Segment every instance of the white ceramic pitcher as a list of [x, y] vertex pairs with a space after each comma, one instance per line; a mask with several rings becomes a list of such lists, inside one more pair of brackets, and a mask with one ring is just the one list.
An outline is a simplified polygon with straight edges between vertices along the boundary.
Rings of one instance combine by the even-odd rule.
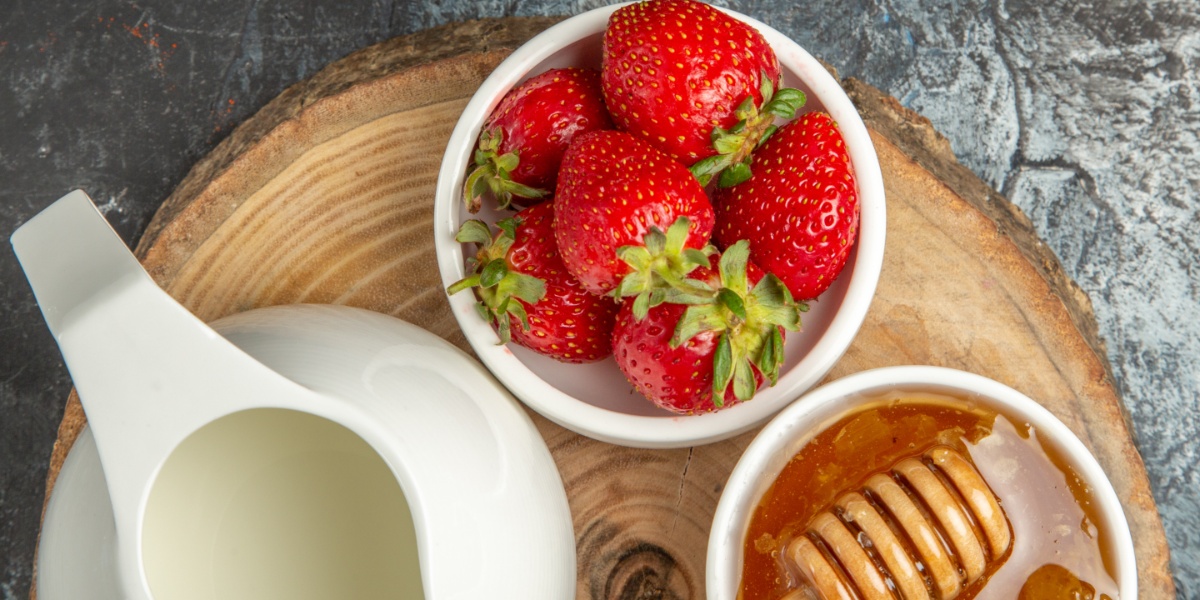
[[[300, 596], [560, 599], [573, 597], [575, 588], [574, 538], [564, 490], [550, 454], [525, 412], [477, 363], [433, 334], [388, 316], [344, 307], [302, 305], [257, 309], [205, 325], [155, 285], [82, 191], [75, 191], [58, 201], [15, 232], [11, 240], [50, 328], [60, 346], [86, 412], [112, 507], [111, 535], [85, 541], [80, 530], [55, 524], [92, 508], [69, 498], [51, 498], [39, 553], [39, 597], [156, 599]], [[399, 580], [418, 570], [397, 539], [411, 535], [417, 549], [420, 585]], [[55, 496], [74, 494], [71, 482], [61, 480]]]

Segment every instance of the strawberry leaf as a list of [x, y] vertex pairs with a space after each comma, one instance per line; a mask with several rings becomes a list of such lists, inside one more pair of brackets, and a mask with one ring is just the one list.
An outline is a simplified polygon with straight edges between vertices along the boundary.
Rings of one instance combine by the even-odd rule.
[[645, 248], [651, 256], [661, 256], [667, 247], [667, 236], [657, 227], [651, 226], [649, 231], [643, 237], [643, 243]]
[[520, 162], [518, 153], [514, 151], [500, 155], [499, 151], [502, 141], [504, 132], [500, 129], [482, 131], [474, 155], [475, 167], [466, 178], [463, 189], [463, 198], [467, 209], [471, 214], [480, 211], [483, 196], [489, 193], [495, 198], [498, 208], [505, 209], [509, 207], [514, 197], [536, 199], [545, 197], [548, 192], [512, 180], [511, 173], [516, 170]]
[[496, 225], [508, 239], [515, 240], [517, 227], [521, 224], [521, 219], [515, 217], [499, 220]]
[[497, 293], [505, 296], [518, 298], [528, 303], [533, 304], [541, 300], [545, 293], [545, 282], [539, 278], [526, 274], [511, 271], [497, 286]]
[[745, 295], [749, 290], [747, 275], [747, 266], [749, 259], [749, 243], [745, 240], [740, 240], [727, 248], [720, 258], [719, 264], [720, 278], [723, 286], [731, 289], [740, 295]]
[[801, 327], [800, 313], [807, 311], [807, 305], [803, 303], [796, 303], [787, 288], [778, 277], [773, 274], [767, 274], [759, 282], [751, 292], [755, 305], [760, 310], [757, 314], [759, 319], [764, 322], [781, 327], [789, 331], [799, 331]]
[[475, 219], [471, 219], [464, 222], [460, 227], [454, 239], [461, 243], [474, 243], [483, 246], [489, 244], [492, 240], [492, 233], [485, 222]]
[[[708, 256], [716, 249], [709, 247], [699, 250], [684, 247], [689, 237], [690, 219], [681, 215], [668, 229], [666, 233], [654, 227], [643, 237], [643, 246], [623, 246], [615, 253], [630, 267], [630, 272], [625, 275], [610, 294], [617, 298], [636, 296], [640, 297], [635, 301], [635, 317], [640, 319], [646, 313], [638, 311], [638, 307], [651, 308], [677, 295], [672, 289], [685, 296], [698, 296], [710, 299], [716, 292], [703, 283], [686, 277], [698, 267], [708, 265]], [[640, 298], [651, 294], [655, 297]]]
[[720, 337], [714, 356], [713, 391], [713, 401], [716, 406], [723, 406], [724, 393], [734, 375], [734, 368], [731, 345], [728, 335], [723, 333]]
[[505, 178], [519, 166], [519, 155], [515, 152], [511, 152], [499, 156], [494, 159], [494, 163], [497, 171], [501, 176]]
[[479, 286], [479, 275], [471, 275], [454, 283], [447, 288], [447, 292], [450, 296], [463, 290]]
[[645, 293], [639, 294], [635, 299], [632, 307], [632, 311], [635, 319], [640, 320], [646, 317], [650, 309], [663, 303], [666, 295], [666, 290], [657, 289]]
[[653, 261], [653, 257], [647, 247], [643, 246], [623, 246], [617, 249], [616, 254], [620, 259], [630, 266], [633, 272], [638, 272], [650, 269]]
[[767, 273], [758, 283], [751, 292], [758, 304], [764, 307], [773, 309], [787, 306], [791, 300], [790, 293], [780, 279], [772, 273]]
[[752, 172], [748, 162], [743, 162], [732, 165], [721, 173], [718, 181], [718, 185], [724, 188], [736, 185], [748, 180], [752, 176]]
[[735, 396], [738, 400], [745, 401], [751, 399], [754, 395], [757, 389], [757, 382], [754, 376], [753, 370], [749, 362], [743, 358], [734, 358], [734, 372], [733, 383]]
[[717, 296], [718, 302], [740, 320], [744, 322], [747, 318], [746, 308], [741, 296], [729, 288], [725, 287], [718, 291]]
[[521, 324], [523, 330], [528, 331], [530, 327], [527, 313], [523, 305], [519, 302], [515, 302], [509, 299], [504, 302], [504, 308], [505, 312], [517, 318]]
[[639, 294], [635, 299], [632, 306], [632, 311], [635, 319], [640, 320], [645, 318], [649, 311], [650, 294], [646, 293], [647, 294]]
[[671, 342], [671, 347], [677, 347], [691, 337], [703, 331], [719, 332], [720, 338], [714, 356], [714, 397], [723, 395], [731, 383], [733, 396], [742, 402], [751, 399], [756, 392], [760, 381], [765, 380], [775, 386], [784, 360], [784, 330], [800, 330], [800, 313], [807, 309], [805, 304], [795, 302], [785, 285], [773, 274], [764, 274], [751, 290], [749, 280], [749, 242], [742, 240], [725, 249], [718, 263], [720, 287], [709, 302], [690, 306], [678, 323]]
[[758, 142], [755, 147], [756, 150], [764, 145], [766, 142], [778, 129], [777, 125], [772, 124], [764, 131]]
[[768, 73], [765, 70], [760, 72], [760, 95], [767, 103], [775, 95], [774, 88], [774, 84]]
[[622, 298], [639, 295], [650, 288], [650, 284], [648, 280], [649, 274], [644, 271], [632, 271], [620, 280], [617, 286], [612, 293], [613, 298]]
[[486, 167], [479, 167], [471, 172], [464, 185], [464, 194], [463, 199], [468, 212], [472, 213], [476, 213], [481, 209], [482, 201], [482, 197], [489, 191], [490, 187], [487, 180], [490, 174]]
[[511, 340], [511, 325], [509, 319], [504, 316], [508, 311], [508, 301], [504, 300], [494, 316], [496, 326], [499, 339], [499, 345], [508, 344]]
[[729, 134], [737, 132], [728, 132], [731, 133], [720, 137], [713, 144], [714, 149], [721, 155], [732, 155], [740, 149], [745, 141], [744, 137]]
[[782, 335], [778, 328], [773, 328], [762, 349], [755, 363], [761, 373], [769, 380], [771, 385], [775, 385], [778, 381], [778, 373], [783, 364], [784, 356], [784, 343]]
[[707, 303], [690, 306], [676, 324], [676, 328], [669, 343], [672, 348], [677, 348], [699, 333], [706, 331], [723, 331], [726, 327], [725, 319], [720, 315], [717, 307], [711, 300]]
[[806, 102], [806, 95], [802, 91], [792, 88], [782, 88], [776, 92], [772, 98], [763, 106], [763, 112], [772, 115], [785, 119], [789, 119], [794, 118], [796, 113]]
[[726, 136], [729, 132], [725, 129], [718, 125], [714, 126], [712, 131], [710, 134], [710, 142], [714, 145], [718, 143], [721, 139]]
[[482, 287], [489, 288], [497, 285], [509, 271], [506, 262], [502, 259], [496, 259], [485, 264], [480, 275], [480, 283]]
[[712, 294], [707, 292], [708, 289], [703, 282], [698, 282], [694, 280], [690, 280], [698, 287], [705, 289], [707, 293], [701, 294], [695, 294], [673, 288], [660, 291], [662, 295], [662, 303], [667, 303], [689, 305], [711, 304], [713, 300]]
[[[735, 110], [735, 115], [740, 119], [729, 131], [736, 133], [742, 131], [747, 126], [747, 121], [755, 116], [757, 112], [753, 96], [747, 96], [739, 105]], [[764, 96], [765, 99], [770, 96]]]
[[698, 266], [703, 266], [708, 264], [708, 257], [715, 251], [715, 247], [707, 244], [704, 249], [685, 248], [683, 252], [685, 264], [689, 263]]
[[505, 199], [502, 203], [498, 204], [499, 208], [509, 208], [513, 196], [529, 199], [537, 199], [542, 198], [548, 195], [547, 191], [524, 185], [510, 179], [503, 179], [500, 184], [500, 190], [497, 194], [498, 199]]
[[507, 314], [519, 319], [527, 331], [529, 326], [525, 306], [514, 298], [533, 305], [545, 296], [545, 282], [539, 278], [510, 269], [507, 262], [507, 253], [515, 242], [516, 233], [521, 221], [516, 217], [497, 222], [500, 232], [494, 236], [488, 226], [481, 221], [472, 219], [463, 223], [456, 235], [456, 240], [462, 243], [477, 243], [480, 247], [479, 252], [470, 262], [475, 265], [475, 272], [448, 287], [446, 292], [451, 295], [473, 287], [479, 300], [474, 306], [483, 320], [496, 326], [502, 345], [511, 340], [511, 331]]
[[706, 186], [711, 180], [713, 176], [719, 173], [729, 166], [731, 159], [731, 155], [727, 154], [719, 154], [705, 158], [692, 165], [689, 170], [702, 186]]
[[497, 128], [495, 129], [486, 129], [481, 131], [477, 147], [476, 162], [481, 165], [485, 163], [489, 160], [489, 155], [495, 155], [498, 151], [503, 142], [503, 129]]
[[649, 295], [649, 307], [652, 308], [661, 304], [665, 301], [668, 290], [666, 289], [653, 289]]
[[[664, 240], [664, 249], [676, 254], [684, 252], [685, 247], [690, 231], [690, 220], [686, 217], [679, 217], [667, 230]], [[657, 232], [657, 229], [652, 229], [652, 233]], [[706, 257], [703, 263], [707, 262]], [[648, 239], [647, 246], [649, 247]]]
[[693, 173], [702, 185], [706, 185], [719, 173], [718, 183], [719, 187], [730, 187], [748, 180], [752, 174], [750, 166], [752, 151], [760, 146], [775, 130], [774, 120], [778, 117], [789, 119], [795, 116], [796, 112], [806, 101], [806, 95], [797, 89], [789, 88], [775, 89], [771, 78], [763, 71], [760, 80], [761, 107], [754, 104], [754, 96], [747, 96], [735, 110], [735, 116], [739, 121], [727, 129], [714, 127], [711, 135], [712, 145], [717, 154], [702, 160], [691, 167]]

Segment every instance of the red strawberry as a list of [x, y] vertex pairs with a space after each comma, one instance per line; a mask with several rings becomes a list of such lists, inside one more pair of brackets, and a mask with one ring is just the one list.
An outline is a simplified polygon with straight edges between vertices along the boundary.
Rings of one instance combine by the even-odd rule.
[[739, 240], [750, 241], [752, 261], [781, 279], [797, 299], [814, 299], [828, 288], [842, 271], [857, 236], [860, 209], [853, 170], [841, 134], [829, 114], [815, 112], [806, 114], [782, 127], [754, 155], [754, 175], [747, 181], [731, 188], [718, 190], [713, 197], [718, 220], [714, 237], [719, 246], [727, 246]]
[[624, 299], [613, 333], [614, 356], [619, 367], [637, 390], [660, 407], [682, 414], [709, 412], [750, 399], [765, 380], [774, 383], [783, 360], [784, 329], [798, 331], [801, 314], [808, 307], [794, 302], [780, 281], [747, 262], [748, 250], [743, 242], [732, 247], [720, 257], [719, 273], [713, 270], [717, 264], [697, 268], [690, 276], [709, 287], [710, 297], [685, 299], [691, 306], [670, 301], [651, 307], [641, 319], [633, 299]]
[[558, 254], [552, 228], [554, 215], [552, 203], [542, 203], [528, 208], [499, 223], [500, 232], [494, 236], [483, 221], [471, 220], [464, 223], [456, 239], [461, 242], [480, 244], [476, 273], [452, 285], [447, 291], [452, 294], [475, 286], [480, 300], [477, 306], [483, 318], [497, 327], [502, 343], [512, 340], [537, 352], [565, 362], [579, 363], [599, 360], [611, 354], [610, 338], [617, 306], [612, 300], [587, 293], [566, 270]]
[[[729, 165], [735, 167], [721, 185], [731, 185], [748, 176], [745, 160], [764, 135], [769, 135], [775, 115], [791, 118], [805, 97], [797, 90], [779, 90], [781, 71], [773, 49], [756, 29], [710, 6], [691, 0], [651, 0], [622, 7], [611, 16], [603, 39], [602, 80], [605, 100], [618, 127], [646, 140], [686, 165], [691, 166], [703, 183]], [[701, 165], [696, 162], [713, 157]]]
[[[568, 270], [592, 293], [605, 294], [613, 291], [632, 268], [618, 257], [617, 249], [626, 246], [640, 246], [645, 235], [653, 228], [665, 230], [681, 217], [687, 217], [687, 223], [665, 248], [655, 248], [654, 259], [647, 258], [642, 266], [663, 275], [681, 263], [707, 259], [684, 250], [707, 247], [713, 222], [712, 206], [703, 189], [687, 169], [650, 145], [625, 133], [614, 131], [598, 131], [577, 136], [564, 156], [554, 199], [556, 217], [555, 232], [561, 256]], [[626, 286], [626, 295], [645, 291], [652, 283], [648, 276], [640, 280], [646, 285]], [[662, 256], [663, 249], [673, 255]]]
[[507, 208], [514, 198], [537, 201], [552, 192], [563, 153], [574, 136], [584, 132], [614, 127], [601, 98], [600, 73], [592, 69], [567, 68], [547, 71], [524, 82], [504, 97], [483, 126], [475, 156], [475, 169], [468, 177], [464, 186], [464, 196], [469, 212], [479, 211], [482, 196], [489, 191], [496, 199], [500, 208]]

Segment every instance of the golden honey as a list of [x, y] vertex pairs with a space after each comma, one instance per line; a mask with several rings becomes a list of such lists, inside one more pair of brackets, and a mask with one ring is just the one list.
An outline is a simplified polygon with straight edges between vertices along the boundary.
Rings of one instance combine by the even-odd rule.
[[[1060, 455], [1025, 422], [974, 406], [963, 399], [926, 393], [892, 392], [832, 424], [814, 437], [788, 463], [755, 508], [746, 538], [740, 600], [771, 600], [807, 598], [915, 598], [954, 599], [1117, 598], [1111, 535], [1103, 529], [1089, 488]], [[909, 500], [902, 497], [885, 503], [880, 486], [891, 487], [894, 480], [932, 525], [927, 548], [891, 514], [893, 503]], [[904, 566], [883, 558], [892, 549], [911, 558], [916, 574], [890, 573]], [[967, 523], [960, 533], [941, 521], [946, 511]], [[989, 516], [984, 497], [993, 497], [1001, 514]], [[861, 519], [880, 513], [888, 528]], [[826, 571], [823, 585], [813, 578], [813, 569]], [[984, 486], [990, 494], [977, 494], [971, 486]], [[866, 531], [875, 531], [880, 541], [873, 541]], [[953, 564], [949, 573], [938, 565]], [[938, 464], [951, 459], [956, 465]]]

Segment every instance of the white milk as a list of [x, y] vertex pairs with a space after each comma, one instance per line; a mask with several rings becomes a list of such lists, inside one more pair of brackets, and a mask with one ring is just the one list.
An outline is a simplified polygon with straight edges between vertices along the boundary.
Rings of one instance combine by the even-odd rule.
[[391, 469], [367, 443], [343, 426], [315, 416], [283, 409], [256, 409], [230, 415], [203, 427], [176, 448], [157, 477], [149, 497], [143, 528], [143, 565], [155, 600], [246, 600], [357, 598], [423, 599], [414, 528], [409, 508]]

